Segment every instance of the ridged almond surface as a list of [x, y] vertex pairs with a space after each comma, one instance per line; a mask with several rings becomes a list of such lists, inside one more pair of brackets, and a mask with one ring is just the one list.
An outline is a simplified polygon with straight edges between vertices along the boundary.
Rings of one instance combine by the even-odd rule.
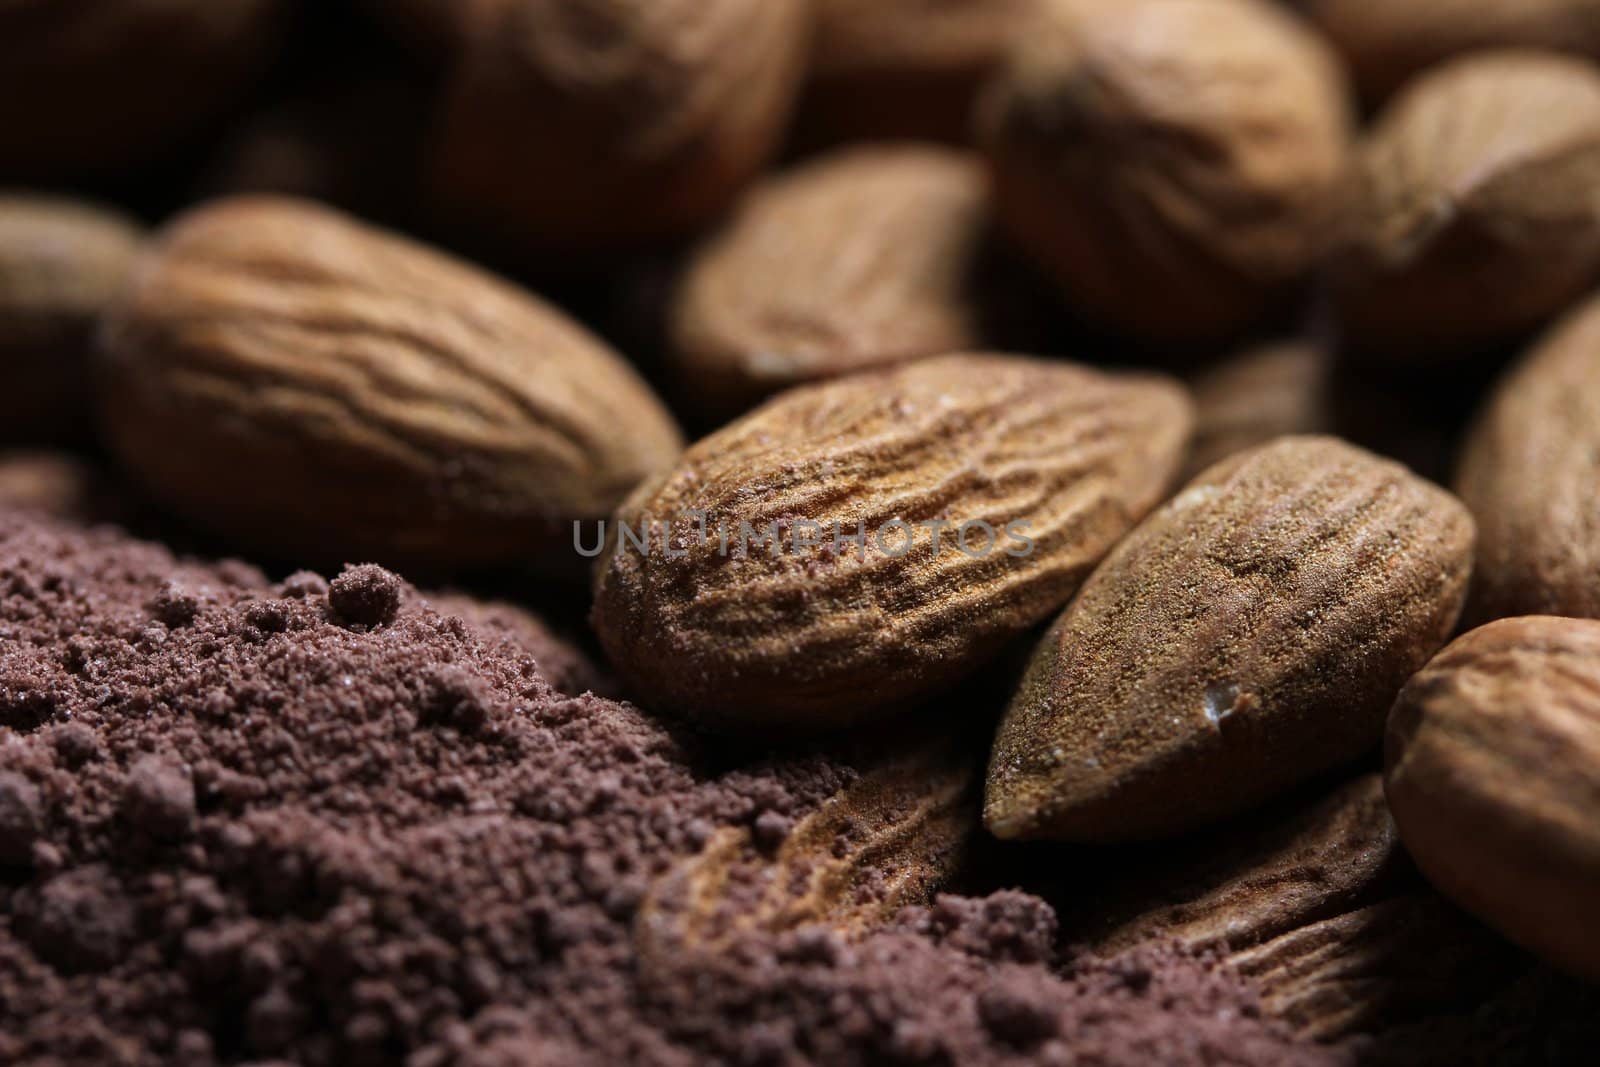
[[1478, 562], [1467, 616], [1476, 622], [1520, 614], [1549, 614], [1600, 618], [1600, 301], [1590, 301], [1555, 329], [1496, 388], [1466, 442], [1456, 487], [1478, 522], [1479, 534]]
[[1379, 102], [1419, 72], [1460, 54], [1495, 47], [1523, 47], [1561, 49], [1592, 55], [1600, 54], [1600, 0], [1406, 0], [1390, 4], [1367, 0], [1300, 0], [1301, 9], [1339, 46], [1365, 99]]
[[1386, 745], [1386, 793], [1407, 848], [1436, 887], [1505, 935], [1560, 966], [1590, 980], [1600, 979], [1600, 621], [1528, 616], [1494, 622], [1453, 642], [1404, 688], [1391, 715]]
[[1324, 249], [1350, 155], [1350, 117], [1341, 68], [1325, 43], [1290, 11], [1263, 0], [1148, 0], [1134, 4], [1051, 0], [1047, 17], [1031, 28], [982, 104], [985, 145], [992, 165], [998, 214], [1016, 241], [1049, 270], [1081, 311], [1113, 328], [1156, 342], [1210, 339], [1239, 329], [1261, 315], [1312, 267]]
[[974, 100], [985, 79], [998, 68], [1041, 4], [1041, 0], [853, 0], [816, 0], [816, 34], [811, 66], [811, 79], [800, 114], [804, 130], [814, 138], [830, 141], [867, 138], [915, 138], [963, 142], [971, 137]]
[[195, 524], [278, 558], [412, 560], [441, 567], [510, 561], [555, 571], [581, 563], [572, 549], [572, 521], [603, 518], [639, 481], [674, 462], [682, 443], [668, 415], [622, 359], [554, 308], [466, 264], [303, 201], [243, 197], [201, 207], [172, 224], [147, 251], [105, 329], [100, 415], [105, 438], [118, 458], [156, 496]]
[[143, 235], [140, 225], [119, 213], [87, 203], [37, 195], [0, 195], [0, 439], [14, 442], [39, 443], [79, 437], [86, 428], [91, 405], [88, 381], [90, 352], [99, 318], [124, 284], [138, 254]]
[[1000, 837], [1103, 841], [1164, 836], [1250, 807], [1291, 785], [1350, 760], [1378, 744], [1389, 705], [1407, 678], [1448, 638], [1459, 614], [1472, 565], [1472, 519], [1456, 499], [1400, 466], [1332, 438], [1290, 437], [1222, 461], [1140, 525], [1103, 562], [1041, 644], [1001, 725], [991, 759], [986, 800], [986, 825]]
[[913, 357], [985, 348], [978, 258], [988, 219], [983, 175], [976, 162], [962, 153], [929, 146], [875, 146], [841, 152], [756, 186], [728, 225], [693, 258], [683, 279], [672, 322], [674, 368], [688, 401], [710, 415], [733, 415], [786, 386]]
[[[631, 530], [654, 522], [660, 535], [648, 551], [618, 539], [599, 565], [593, 623], [613, 662], [633, 681], [642, 702], [733, 731], [810, 732], [859, 723], [940, 689], [1064, 603], [1093, 565], [1164, 494], [1182, 459], [1192, 416], [1182, 388], [1162, 378], [1113, 376], [1071, 365], [1012, 357], [960, 354], [791, 390], [692, 447], [675, 470], [640, 489], [618, 513]], [[743, 534], [778, 524], [779, 552]], [[1027, 542], [1007, 535], [1010, 523], [1024, 523]], [[931, 522], [946, 522], [936, 550]]]
[[1471, 55], [1437, 68], [1410, 85], [1381, 115], [1360, 149], [1357, 176], [1333, 266], [1337, 309], [1351, 345], [1394, 362], [1433, 363], [1486, 347], [1538, 325], [1581, 295], [1600, 273], [1600, 68], [1584, 60], [1538, 51], [1498, 51]]
[[808, 0], [518, 0], [488, 5], [450, 77], [432, 169], [434, 191], [447, 214], [494, 237], [535, 247], [580, 250], [676, 236], [718, 215], [776, 149], [797, 92], [811, 38]]

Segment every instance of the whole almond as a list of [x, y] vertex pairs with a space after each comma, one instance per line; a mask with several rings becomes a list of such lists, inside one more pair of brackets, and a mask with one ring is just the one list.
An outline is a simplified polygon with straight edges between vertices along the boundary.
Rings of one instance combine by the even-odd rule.
[[1336, 305], [1350, 345], [1392, 363], [1439, 363], [1495, 344], [1538, 325], [1580, 296], [1600, 273], [1600, 153], [1600, 69], [1585, 61], [1549, 52], [1506, 51], [1474, 54], [1436, 69], [1411, 84], [1378, 119], [1360, 151], [1358, 177], [1333, 265]]
[[1106, 558], [1041, 644], [1000, 727], [990, 765], [985, 818], [999, 837], [1103, 841], [1164, 836], [1243, 810], [1302, 780], [1351, 760], [1378, 743], [1389, 706], [1403, 683], [1445, 641], [1456, 623], [1471, 570], [1472, 519], [1456, 499], [1401, 467], [1335, 439], [1292, 436], [1218, 463], [1140, 525]]
[[811, 78], [801, 109], [802, 127], [807, 138], [827, 142], [851, 139], [912, 138], [964, 142], [972, 136], [974, 100], [985, 79], [997, 69], [1043, 0], [964, 0], [958, 3], [924, 0], [816, 0], [816, 39], [811, 62]]
[[88, 426], [91, 403], [88, 381], [90, 352], [98, 318], [122, 287], [138, 252], [143, 233], [137, 223], [117, 212], [82, 202], [28, 194], [0, 195], [0, 440], [37, 444], [81, 437]]
[[54, 179], [118, 171], [148, 163], [215, 119], [257, 79], [272, 58], [293, 5], [292, 0], [6, 0], [0, 3], [0, 181]]
[[1407, 849], [1437, 888], [1510, 938], [1579, 976], [1600, 980], [1600, 621], [1530, 617], [1496, 621], [1453, 642], [1407, 685], [1394, 706], [1386, 743], [1386, 792]]
[[580, 562], [571, 547], [573, 521], [603, 517], [643, 478], [673, 463], [682, 443], [668, 415], [622, 359], [554, 308], [470, 266], [307, 202], [243, 197], [198, 208], [169, 226], [146, 254], [106, 326], [100, 413], [105, 440], [131, 473], [167, 505], [197, 525], [280, 558], [406, 560], [444, 567], [513, 562], [558, 571]]
[[450, 76], [432, 171], [432, 186], [442, 209], [449, 217], [503, 241], [594, 254], [602, 247], [677, 236], [721, 213], [777, 147], [796, 94], [810, 38], [807, 0], [520, 0], [488, 5]]
[[1314, 341], [1293, 339], [1263, 343], [1242, 349], [1195, 374], [1190, 381], [1197, 411], [1195, 440], [1186, 470], [1194, 477], [1222, 459], [1286, 435], [1333, 432], [1336, 423], [1330, 401], [1333, 362], [1327, 349]]
[[1264, 0], [1152, 0], [1129, 4], [1050, 0], [1049, 17], [1030, 29], [983, 104], [984, 141], [992, 164], [998, 213], [1015, 240], [1051, 272], [1080, 311], [1117, 330], [1161, 342], [1209, 339], [1235, 331], [1261, 316], [1312, 266], [1323, 250], [1349, 157], [1350, 121], [1342, 73], [1330, 49], [1289, 11]]
[[1018, 357], [960, 354], [792, 390], [690, 448], [677, 469], [641, 488], [618, 513], [619, 527], [655, 533], [647, 547], [621, 539], [619, 529], [599, 567], [593, 623], [607, 651], [644, 703], [732, 731], [814, 732], [862, 722], [940, 690], [1065, 602], [1096, 561], [1164, 494], [1182, 458], [1192, 419], [1186, 397], [1177, 384], [1155, 377], [1121, 377]]
[[875, 146], [840, 152], [755, 186], [733, 219], [689, 262], [672, 315], [673, 364], [687, 402], [711, 417], [738, 414], [769, 394], [795, 384], [909, 358], [986, 348], [984, 247], [988, 218], [983, 176], [976, 162], [965, 154], [935, 147]]
[[1479, 621], [1519, 614], [1553, 614], [1600, 618], [1600, 403], [1600, 300], [1590, 301], [1553, 330], [1496, 388], [1466, 442], [1457, 489], [1477, 520], [1480, 533], [1477, 566], [1467, 617]]
[[1365, 99], [1380, 102], [1413, 76], [1430, 67], [1467, 52], [1496, 47], [1520, 47], [1562, 49], [1594, 56], [1600, 53], [1600, 0], [1406, 0], [1402, 3], [1375, 3], [1371, 0], [1300, 0], [1301, 9], [1339, 46]]

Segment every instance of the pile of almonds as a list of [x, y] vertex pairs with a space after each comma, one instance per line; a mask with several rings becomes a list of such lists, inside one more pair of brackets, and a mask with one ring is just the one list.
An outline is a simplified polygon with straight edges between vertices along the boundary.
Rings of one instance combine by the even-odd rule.
[[[1513, 944], [1577, 979], [1600, 983], [1600, 0], [892, 0], [416, 0], [300, 5], [283, 0], [0, 1], [0, 437], [0, 505], [132, 526], [190, 552], [245, 555], [281, 571], [371, 562], [508, 600], [587, 630], [628, 697], [647, 713], [725, 743], [775, 753], [927, 731], [954, 686], [981, 687], [967, 773], [983, 780], [981, 804], [945, 772], [895, 777], [896, 810], [938, 810], [936, 843], [883, 829], [869, 861], [906, 875], [896, 906], [928, 900], [963, 850], [999, 849], [1019, 883], [1044, 892], [1064, 857], [1166, 841], [1173, 865], [1076, 890], [1077, 937], [1102, 945], [1166, 938], [1216, 951], [1260, 990], [1266, 1009], [1310, 1039], [1348, 1038], [1372, 1023], [1341, 966], [1399, 959], [1389, 941], [1438, 913], [1362, 894], [1406, 863], [1463, 912], [1417, 944]], [[1182, 905], [1160, 888], [1197, 852], [1240, 857]], [[685, 894], [732, 892], [713, 838]], [[1252, 823], [1295, 826], [1291, 843], [1258, 844]], [[884, 920], [852, 902], [842, 932]], [[821, 831], [780, 854], [834, 847]]]

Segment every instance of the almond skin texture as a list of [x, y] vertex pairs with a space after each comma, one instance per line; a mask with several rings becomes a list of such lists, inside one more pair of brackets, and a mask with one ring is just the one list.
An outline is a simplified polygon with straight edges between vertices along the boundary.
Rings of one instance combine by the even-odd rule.
[[122, 288], [138, 254], [143, 233], [137, 223], [119, 213], [82, 202], [35, 195], [0, 195], [0, 438], [10, 442], [39, 443], [79, 438], [86, 431], [90, 406], [89, 357], [98, 318]]
[[1527, 617], [1497, 621], [1467, 634], [1450, 645], [1404, 688], [1391, 716], [1386, 744], [1386, 793], [1407, 848], [1425, 874], [1441, 891], [1508, 937], [1561, 967], [1589, 980], [1600, 980], [1600, 621]]
[[1548, 614], [1600, 618], [1600, 406], [1600, 301], [1591, 301], [1557, 327], [1496, 388], [1466, 442], [1457, 489], [1476, 517], [1480, 533], [1477, 568], [1467, 616], [1477, 622], [1521, 614]]
[[[1011, 357], [961, 354], [792, 390], [692, 447], [676, 470], [640, 489], [617, 515], [632, 530], [654, 522], [658, 534], [648, 551], [616, 539], [598, 571], [593, 623], [612, 661], [632, 681], [641, 702], [730, 732], [813, 733], [863, 722], [940, 690], [1065, 602], [1098, 559], [1164, 494], [1180, 463], [1192, 421], [1188, 401], [1178, 385], [1157, 377], [1115, 377], [1075, 366]], [[757, 538], [773, 524], [779, 529], [776, 554]], [[962, 551], [961, 526], [987, 522], [995, 537], [972, 525]], [[947, 522], [936, 550], [931, 522]], [[1015, 521], [1032, 549], [1008, 532]], [[693, 512], [705, 512], [703, 538]]]
[[442, 211], [463, 224], [535, 248], [585, 250], [676, 236], [703, 224], [728, 207], [740, 188], [775, 150], [793, 104], [809, 42], [809, 8], [805, 0], [514, 0], [489, 7], [450, 77], [432, 181]]
[[274, 55], [293, 0], [0, 0], [0, 180], [43, 180], [112, 172], [144, 164], [214, 119], [262, 73]]
[[672, 318], [674, 369], [687, 401], [709, 416], [732, 416], [784, 387], [914, 357], [985, 348], [979, 258], [988, 220], [983, 174], [975, 161], [963, 153], [931, 147], [879, 146], [840, 152], [755, 187], [725, 229], [700, 250], [686, 269]]
[[1050, 15], [1028, 34], [983, 103], [983, 140], [991, 160], [998, 213], [1013, 237], [1055, 277], [1078, 310], [1107, 326], [1156, 343], [1211, 340], [1240, 329], [1265, 313], [1323, 252], [1350, 154], [1348, 102], [1340, 68], [1328, 47], [1290, 12], [1260, 0], [1159, 0], [1130, 4], [1051, 0]]
[[1108, 556], [1041, 644], [1001, 725], [990, 763], [985, 818], [999, 837], [1108, 841], [1166, 836], [1248, 808], [1302, 780], [1345, 763], [1378, 744], [1394, 693], [1448, 638], [1458, 616], [1472, 565], [1472, 519], [1455, 498], [1397, 465], [1332, 438], [1292, 436], [1221, 462], [1145, 521]]
[[1380, 102], [1417, 73], [1463, 53], [1494, 47], [1524, 47], [1568, 50], [1592, 56], [1600, 53], [1600, 0], [1407, 0], [1397, 3], [1375, 3], [1371, 0], [1301, 0], [1301, 9], [1334, 41], [1345, 57], [1364, 99]]
[[1552, 53], [1505, 51], [1473, 55], [1435, 69], [1409, 86], [1378, 119], [1360, 151], [1358, 174], [1332, 270], [1338, 315], [1351, 347], [1391, 363], [1437, 364], [1483, 349], [1539, 325], [1584, 293], [1600, 271], [1600, 88], [1600, 70], [1585, 61]]
[[639, 481], [675, 461], [681, 441], [668, 415], [622, 359], [552, 307], [470, 266], [304, 201], [243, 197], [201, 207], [172, 224], [147, 253], [105, 328], [100, 413], [103, 433], [116, 456], [154, 495], [195, 524], [280, 558], [409, 560], [440, 568], [512, 561], [554, 571], [581, 562], [571, 548], [572, 521], [604, 517]]
[[1257, 345], [1233, 354], [1193, 376], [1190, 382], [1197, 410], [1196, 433], [1187, 468], [1189, 476], [1196, 476], [1220, 460], [1285, 435], [1331, 432], [1336, 426], [1330, 402], [1332, 359], [1323, 346], [1307, 340], [1286, 340]]
[[974, 102], [985, 79], [997, 69], [1043, 0], [853, 0], [816, 0], [816, 30], [810, 81], [800, 115], [805, 137], [822, 141], [885, 138], [910, 138], [963, 142], [972, 136]]

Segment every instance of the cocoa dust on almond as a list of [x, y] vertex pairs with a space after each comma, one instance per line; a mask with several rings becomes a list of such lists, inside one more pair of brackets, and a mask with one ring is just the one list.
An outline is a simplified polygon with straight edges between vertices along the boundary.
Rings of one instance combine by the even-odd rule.
[[1294, 1043], [1238, 977], [1214, 960], [1151, 944], [1108, 959], [1063, 954], [1050, 907], [1023, 892], [941, 899], [851, 940], [823, 926], [738, 934], [722, 953], [647, 970], [637, 966], [631, 922], [655, 879], [726, 826], [776, 836], [857, 775], [849, 759], [813, 755], [731, 768], [630, 705], [554, 687], [540, 660], [557, 663], [568, 682], [592, 676], [547, 632], [457, 598], [432, 601], [380, 567], [354, 567], [331, 581], [303, 572], [276, 584], [243, 563], [190, 564], [119, 533], [8, 511], [0, 523], [0, 1063], [237, 1064], [273, 1060], [310, 1064], [853, 1064], [1314, 1064], [1347, 1062], [1336, 1050]]

